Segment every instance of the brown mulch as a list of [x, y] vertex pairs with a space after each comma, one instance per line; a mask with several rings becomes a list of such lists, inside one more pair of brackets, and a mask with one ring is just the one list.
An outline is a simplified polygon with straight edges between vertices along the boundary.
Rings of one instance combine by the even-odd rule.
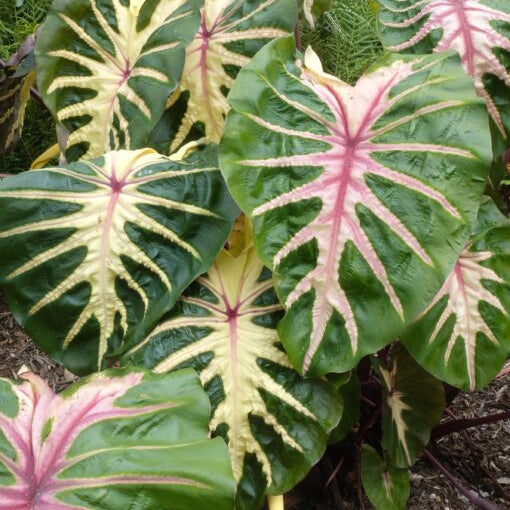
[[[510, 509], [510, 419], [498, 423], [483, 425], [452, 434], [439, 440], [434, 453], [437, 459], [469, 489], [474, 491], [501, 509]], [[475, 508], [428, 461], [421, 460], [412, 468], [412, 493], [408, 508], [412, 510], [423, 510], [427, 509], [440, 510], [470, 510]], [[460, 393], [449, 408], [451, 416], [444, 419], [463, 418], [473, 418], [510, 411], [510, 374], [495, 381], [484, 390], [472, 393]]]
[[[484, 425], [458, 433], [454, 433], [440, 440], [432, 450], [437, 459], [461, 480], [463, 485], [479, 494], [502, 510], [510, 510], [510, 420]], [[70, 384], [75, 377], [40, 351], [13, 318], [0, 295], [0, 377], [18, 378], [18, 371], [28, 369], [44, 378], [55, 392], [59, 392]], [[412, 488], [407, 510], [470, 510], [475, 508], [427, 460], [421, 460], [413, 467], [411, 476]], [[478, 417], [510, 410], [510, 373], [494, 382], [487, 388], [476, 393], [460, 393], [449, 408], [450, 416], [445, 419]], [[343, 499], [340, 504], [337, 497], [332, 504], [331, 490], [320, 490], [318, 499], [312, 499], [299, 487], [286, 497], [286, 510], [360, 510], [360, 505], [355, 491], [341, 491]], [[371, 510], [371, 506], [365, 497], [362, 510]], [[345, 480], [345, 485], [355, 486], [351, 475], [351, 480]], [[324, 481], [318, 480], [308, 480], [316, 486]], [[306, 483], [300, 486], [307, 487]]]
[[0, 377], [18, 379], [18, 372], [30, 371], [38, 375], [45, 380], [54, 391], [58, 392], [67, 387], [76, 377], [39, 350], [29, 337], [18, 324], [9, 311], [0, 294]]

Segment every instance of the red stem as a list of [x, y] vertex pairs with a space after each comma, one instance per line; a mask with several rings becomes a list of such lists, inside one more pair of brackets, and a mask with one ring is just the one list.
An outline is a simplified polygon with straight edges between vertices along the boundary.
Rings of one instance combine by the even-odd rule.
[[377, 404], [373, 402], [373, 401], [368, 398], [364, 396], [361, 396], [361, 400], [367, 403], [368, 404], [373, 407], [377, 407]]
[[431, 438], [432, 440], [436, 440], [452, 433], [464, 430], [468, 428], [474, 427], [485, 424], [495, 423], [506, 419], [510, 419], [510, 411], [500, 413], [487, 416], [470, 419], [456, 419], [439, 425], [432, 431]]
[[462, 485], [462, 483], [444, 466], [425, 448], [424, 454], [427, 459], [454, 485], [456, 489], [468, 499], [475, 506], [483, 510], [501, 510], [501, 509], [489, 501], [485, 499], [473, 491], [468, 489]]
[[342, 456], [340, 460], [337, 464], [335, 468], [329, 477], [324, 487], [326, 489], [336, 477], [342, 466], [344, 462], [345, 456]]
[[300, 28], [299, 21], [298, 21], [295, 26], [294, 32], [296, 44], [296, 47], [300, 52], [302, 49], [301, 31]]

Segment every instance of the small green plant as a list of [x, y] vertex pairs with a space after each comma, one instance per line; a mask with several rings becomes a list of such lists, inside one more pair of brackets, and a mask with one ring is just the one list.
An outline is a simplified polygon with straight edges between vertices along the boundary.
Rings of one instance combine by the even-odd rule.
[[[488, 195], [506, 184], [496, 180], [506, 147], [510, 106], [498, 98], [510, 70], [501, 52], [510, 48], [509, 34], [492, 20], [510, 17], [500, 1], [482, 9], [488, 27], [470, 50], [453, 42], [460, 16], [472, 16], [480, 2], [423, 2], [381, 1], [378, 9], [368, 1], [349, 8], [343, 29], [328, 12], [315, 33], [309, 27], [324, 5], [286, 0], [55, 0], [37, 38], [35, 56], [38, 91], [58, 125], [60, 165], [26, 172], [0, 181], [0, 285], [13, 313], [42, 348], [77, 375], [96, 374], [56, 397], [33, 375], [20, 384], [0, 382], [0, 429], [7, 445], [0, 452], [0, 508], [113, 510], [135, 504], [141, 508], [261, 509], [266, 495], [279, 495], [293, 488], [322, 456], [328, 444], [342, 441], [355, 452], [360, 480], [376, 509], [404, 509], [409, 492], [409, 468], [427, 449], [429, 440], [459, 426], [436, 428], [448, 401], [443, 382], [461, 389], [483, 388], [495, 377], [510, 353], [510, 222]], [[378, 10], [383, 44], [403, 54], [387, 53], [369, 32], [341, 78], [326, 72], [312, 47], [300, 47], [308, 39], [328, 61], [328, 71], [337, 71], [356, 34], [356, 17], [369, 27]], [[322, 45], [321, 30], [345, 30], [351, 23], [352, 31]], [[479, 69], [474, 50], [494, 55], [491, 69]], [[208, 409], [196, 378], [184, 367], [194, 368], [211, 403]], [[58, 454], [46, 460], [46, 448], [61, 441]], [[371, 413], [360, 412], [360, 402], [369, 402]], [[434, 27], [419, 24], [429, 14]], [[203, 420], [215, 440], [206, 439]], [[38, 432], [27, 439], [25, 428]]]

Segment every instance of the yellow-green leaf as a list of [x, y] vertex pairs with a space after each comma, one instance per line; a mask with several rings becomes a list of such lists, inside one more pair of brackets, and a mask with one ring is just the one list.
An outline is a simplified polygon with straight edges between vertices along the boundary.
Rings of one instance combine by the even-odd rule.
[[222, 436], [228, 441], [234, 475], [238, 484], [236, 509], [260, 509], [266, 486], [271, 494], [280, 494], [288, 490], [303, 477], [322, 454], [326, 446], [327, 432], [340, 420], [341, 398], [326, 382], [309, 379], [304, 380], [293, 368], [279, 341], [275, 326], [282, 312], [272, 286], [271, 275], [257, 257], [253, 248], [249, 245], [237, 257], [223, 250], [207, 274], [196, 281], [186, 292], [173, 310], [144, 341], [128, 353], [127, 359], [138, 364], [144, 364], [159, 373], [191, 365], [198, 370], [213, 407], [210, 427], [212, 434]]
[[185, 48], [196, 32], [202, 0], [56, 0], [43, 26], [36, 48], [39, 86], [47, 104], [56, 117], [70, 132], [66, 156], [69, 161], [97, 157], [110, 150], [142, 148], [149, 133], [164, 111], [167, 98], [177, 85], [183, 68]]

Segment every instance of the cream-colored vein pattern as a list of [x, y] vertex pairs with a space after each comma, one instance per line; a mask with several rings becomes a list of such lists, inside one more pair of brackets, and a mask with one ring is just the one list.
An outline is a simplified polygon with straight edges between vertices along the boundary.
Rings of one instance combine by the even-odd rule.
[[387, 398], [386, 403], [391, 413], [393, 423], [397, 434], [398, 440], [402, 447], [406, 458], [409, 465], [412, 465], [412, 459], [408, 444], [406, 435], [409, 428], [404, 417], [404, 412], [411, 410], [411, 407], [404, 402], [404, 398], [405, 394], [400, 390], [396, 389], [396, 376], [399, 369], [398, 363], [396, 360], [389, 371], [388, 370], [381, 368], [381, 374], [387, 389]]
[[501, 26], [510, 22], [510, 13], [503, 3], [473, 0], [397, 0], [399, 4], [388, 3], [382, 12], [381, 23], [385, 30], [391, 33], [417, 28], [415, 33], [400, 43], [388, 45], [389, 51], [400, 52], [414, 52], [412, 47], [436, 31], [434, 52], [455, 51], [459, 53], [464, 69], [473, 79], [477, 93], [486, 101], [488, 110], [497, 127], [503, 136], [507, 138], [501, 107], [501, 101], [494, 97], [487, 86], [487, 75], [495, 76], [508, 87], [510, 83], [510, 71], [504, 57], [498, 55], [497, 50], [510, 51], [510, 39]]
[[[382, 432], [381, 445], [385, 451], [385, 455], [394, 467], [406, 468], [412, 465], [418, 458], [429, 441], [431, 431], [440, 421], [445, 407], [443, 383], [424, 370], [411, 356], [400, 343], [394, 343], [387, 352], [386, 360], [380, 362], [379, 370], [383, 384]], [[389, 366], [385, 365], [389, 359]]]
[[128, 311], [125, 304], [116, 293], [116, 282], [119, 277], [140, 297], [146, 311], [149, 304], [147, 290], [141, 286], [123, 264], [122, 258], [126, 257], [139, 264], [158, 277], [168, 290], [172, 291], [172, 284], [167, 273], [132, 240], [126, 230], [126, 224], [132, 224], [179, 247], [196, 259], [200, 259], [200, 255], [190, 244], [179, 237], [172, 229], [145, 213], [142, 206], [155, 206], [168, 211], [182, 211], [207, 217], [215, 216], [211, 212], [196, 206], [175, 201], [143, 191], [140, 187], [147, 183], [166, 180], [192, 173], [214, 171], [218, 169], [191, 169], [187, 171], [160, 171], [154, 174], [149, 168], [170, 160], [149, 149], [137, 151], [119, 151], [106, 154], [103, 159], [77, 163], [81, 172], [64, 167], [39, 170], [49, 175], [66, 176], [77, 181], [95, 185], [95, 190], [88, 192], [41, 190], [0, 190], [0, 198], [17, 198], [37, 201], [48, 200], [81, 206], [76, 212], [57, 219], [37, 220], [0, 232], [0, 240], [29, 233], [43, 232], [72, 227], [75, 231], [64, 240], [27, 260], [9, 274], [5, 280], [12, 280], [46, 264], [53, 259], [76, 249], [86, 247], [86, 254], [79, 265], [49, 292], [36, 302], [28, 312], [30, 317], [55, 302], [80, 284], [85, 283], [90, 287], [90, 296], [87, 303], [66, 334], [62, 348], [66, 349], [91, 318], [96, 318], [100, 328], [98, 354], [98, 369], [107, 350], [108, 341], [116, 329], [116, 317], [120, 316], [120, 326], [125, 333], [127, 329]]
[[374, 247], [374, 242], [363, 228], [357, 211], [359, 203], [370, 208], [407, 246], [425, 265], [434, 266], [427, 246], [388, 207], [371, 189], [366, 179], [367, 174], [377, 175], [429, 197], [454, 218], [461, 219], [460, 213], [445, 195], [419, 179], [395, 170], [377, 160], [377, 153], [392, 149], [403, 152], [429, 152], [473, 160], [474, 155], [466, 150], [441, 144], [417, 143], [407, 140], [391, 144], [378, 142], [382, 136], [410, 122], [424, 122], [433, 113], [461, 106], [461, 101], [442, 101], [415, 111], [408, 115], [380, 127], [375, 127], [390, 109], [420, 88], [426, 89], [429, 83], [406, 89], [393, 97], [390, 92], [394, 86], [404, 81], [414, 73], [413, 64], [398, 61], [362, 77], [354, 87], [324, 73], [317, 56], [308, 48], [301, 80], [328, 105], [336, 118], [334, 124], [298, 102], [273, 89], [275, 95], [290, 108], [324, 124], [330, 132], [326, 135], [319, 135], [302, 130], [284, 128], [253, 114], [246, 114], [253, 121], [273, 133], [328, 143], [331, 147], [328, 151], [255, 159], [240, 160], [240, 164], [246, 167], [282, 168], [307, 165], [325, 168], [324, 172], [314, 180], [273, 198], [254, 209], [252, 215], [258, 217], [294, 203], [315, 197], [322, 201], [322, 211], [313, 221], [301, 228], [274, 256], [272, 263], [276, 268], [290, 253], [314, 239], [318, 242], [319, 256], [317, 266], [304, 276], [286, 298], [285, 305], [289, 309], [311, 289], [317, 289], [312, 311], [312, 330], [309, 346], [304, 356], [303, 371], [307, 372], [326, 335], [326, 330], [336, 310], [344, 317], [353, 355], [358, 352], [360, 344], [360, 330], [349, 295], [341, 286], [338, 277], [340, 261], [349, 243], [353, 243], [363, 256], [382, 286], [398, 316], [404, 321], [404, 307], [388, 270]]
[[[167, 106], [171, 107], [182, 93], [189, 92], [187, 109], [175, 137], [171, 142], [169, 152], [173, 152], [184, 142], [194, 124], [200, 122], [204, 124], [207, 140], [219, 143], [223, 131], [224, 119], [229, 110], [225, 92], [231, 88], [234, 80], [226, 71], [224, 66], [233, 66], [240, 69], [250, 61], [250, 55], [227, 48], [228, 43], [250, 42], [258, 41], [262, 44], [272, 39], [286, 35], [292, 30], [294, 16], [291, 9], [287, 9], [288, 27], [280, 28], [273, 26], [264, 26], [268, 10], [281, 8], [282, 0], [258, 0], [253, 3], [258, 4], [250, 13], [240, 14], [243, 9], [245, 2], [238, 0], [206, 0], [205, 5], [201, 12], [201, 22], [199, 31], [187, 49], [182, 81], [178, 89], [169, 99]], [[245, 27], [248, 22], [250, 27]]]
[[482, 313], [480, 303], [486, 303], [508, 317], [506, 310], [499, 298], [485, 286], [483, 282], [492, 282], [504, 284], [504, 280], [491, 269], [483, 264], [492, 258], [494, 254], [489, 251], [472, 251], [467, 247], [462, 253], [457, 263], [441, 289], [427, 308], [420, 317], [425, 315], [442, 300], [447, 296], [447, 301], [428, 340], [429, 346], [437, 341], [448, 320], [453, 316], [455, 318], [452, 329], [448, 328], [448, 340], [444, 355], [443, 363], [447, 366], [451, 362], [455, 362], [450, 357], [459, 337], [464, 345], [470, 389], [474, 391], [477, 387], [476, 372], [477, 337], [480, 333], [496, 346], [501, 346], [493, 331], [494, 325], [488, 322], [486, 315]]
[[213, 354], [213, 358], [200, 374], [202, 383], [206, 386], [213, 378], [220, 377], [223, 385], [224, 397], [215, 410], [210, 423], [210, 428], [213, 432], [222, 424], [228, 424], [228, 442], [235, 479], [239, 482], [243, 474], [245, 458], [248, 453], [255, 454], [269, 485], [273, 482], [273, 468], [267, 454], [253, 433], [250, 424], [250, 417], [255, 416], [259, 417], [280, 436], [286, 446], [303, 454], [303, 448], [297, 439], [282, 425], [278, 416], [269, 410], [260, 392], [265, 391], [313, 422], [317, 421], [315, 415], [289, 391], [266, 372], [257, 362], [266, 359], [286, 369], [292, 368], [289, 359], [277, 345], [279, 341], [276, 329], [259, 325], [253, 320], [278, 311], [282, 309], [274, 297], [272, 304], [262, 305], [256, 303], [260, 296], [272, 288], [271, 280], [258, 281], [264, 268], [252, 248], [235, 258], [224, 250], [205, 277], [199, 278], [198, 283], [215, 296], [217, 303], [203, 299], [186, 296], [182, 298], [185, 304], [194, 306], [207, 314], [180, 315], [160, 324], [142, 344], [135, 348], [133, 352], [162, 335], [182, 331], [185, 336], [188, 328], [208, 328], [211, 332], [200, 340], [190, 342], [161, 361], [154, 368], [156, 372], [165, 372], [207, 353]]
[[[109, 25], [104, 8], [99, 7], [97, 0], [83, 0], [84, 8], [90, 9], [96, 22], [112, 47], [113, 52], [99, 39], [97, 29], [90, 22], [80, 23], [64, 12], [54, 12], [51, 16], [56, 16], [82, 45], [87, 47], [88, 52], [75, 50], [76, 44], [73, 40], [63, 40], [62, 48], [47, 51], [47, 56], [71, 62], [86, 70], [88, 75], [84, 77], [82, 73], [66, 74], [60, 72], [52, 78], [45, 92], [49, 95], [60, 94], [56, 114], [59, 122], [89, 115], [92, 119], [70, 133], [68, 147], [81, 143], [88, 143], [88, 148], [81, 158], [86, 159], [97, 157], [108, 151], [118, 149], [139, 149], [132, 141], [130, 123], [136, 116], [147, 125], [153, 125], [159, 118], [154, 118], [153, 103], [160, 101], [162, 110], [166, 99], [165, 94], [174, 85], [171, 78], [172, 70], [166, 70], [153, 57], [175, 49], [186, 42], [177, 39], [177, 34], [171, 39], [155, 43], [150, 41], [152, 36], [179, 21], [184, 22], [193, 12], [183, 12], [180, 8], [188, 2], [181, 0], [159, 0], [148, 22], [138, 29], [139, 13], [144, 4], [144, 0], [125, 2], [118, 0], [109, 0], [111, 10], [115, 15], [117, 27]], [[140, 93], [140, 87], [151, 88], [151, 95], [144, 94], [145, 100]], [[88, 56], [91, 49], [97, 56]], [[77, 93], [75, 89], [80, 89], [83, 93]]]

